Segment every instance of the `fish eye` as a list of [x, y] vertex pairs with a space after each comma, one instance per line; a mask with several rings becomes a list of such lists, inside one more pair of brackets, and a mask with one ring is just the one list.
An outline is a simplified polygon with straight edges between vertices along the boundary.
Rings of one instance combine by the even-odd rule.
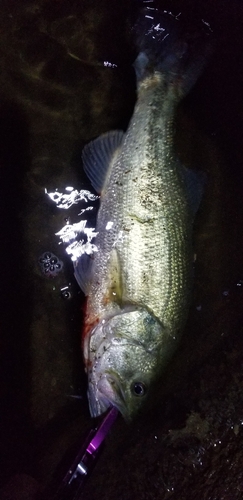
[[141, 397], [145, 395], [146, 393], [146, 385], [144, 383], [140, 382], [134, 382], [131, 387], [132, 391], [135, 396]]

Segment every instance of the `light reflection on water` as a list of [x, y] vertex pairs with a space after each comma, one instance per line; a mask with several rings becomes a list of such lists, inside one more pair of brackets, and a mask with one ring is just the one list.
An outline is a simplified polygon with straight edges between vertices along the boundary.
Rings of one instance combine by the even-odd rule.
[[53, 192], [48, 192], [46, 188], [45, 189], [45, 193], [49, 196], [51, 200], [55, 202], [58, 208], [64, 209], [68, 209], [75, 204], [77, 204], [81, 201], [94, 201], [96, 200], [100, 197], [96, 195], [87, 190], [81, 190], [79, 191], [69, 186], [65, 188], [66, 193], [62, 193], [57, 190]]
[[[70, 222], [67, 218], [67, 222], [56, 234], [64, 244], [67, 244], [66, 251], [74, 263], [84, 254], [91, 255], [97, 251], [97, 247], [94, 243], [94, 239], [98, 233], [96, 232], [94, 227], [87, 227], [87, 220], [81, 220], [72, 224]], [[66, 210], [81, 202], [95, 201], [100, 197], [87, 190], [78, 190], [71, 187], [65, 187], [66, 194], [56, 190], [53, 192], [49, 192], [45, 188], [45, 192], [56, 205], [58, 208]], [[81, 210], [77, 215], [83, 215], [86, 211], [90, 211], [94, 209], [93, 205], [89, 205]]]

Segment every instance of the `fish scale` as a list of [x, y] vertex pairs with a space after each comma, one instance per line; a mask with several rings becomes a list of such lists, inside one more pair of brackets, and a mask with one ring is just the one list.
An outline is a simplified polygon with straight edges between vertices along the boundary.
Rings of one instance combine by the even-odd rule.
[[[96, 266], [103, 270], [99, 274], [104, 282], [103, 291], [98, 283], [92, 286], [88, 301], [89, 307], [101, 316], [108, 311], [103, 306], [109, 279], [109, 266], [106, 261], [115, 245], [117, 251], [122, 277], [122, 301], [134, 303], [148, 308], [161, 322], [172, 330], [172, 335], [186, 314], [185, 306], [188, 299], [188, 291], [191, 274], [191, 218], [183, 184], [178, 175], [177, 166], [178, 161], [173, 150], [173, 142], [163, 138], [171, 137], [172, 119], [163, 112], [164, 93], [161, 88], [163, 84], [158, 80], [156, 89], [153, 82], [152, 93], [148, 81], [146, 90], [142, 89], [142, 99], [138, 93], [138, 100], [131, 124], [128, 129], [120, 157], [113, 166], [105, 196], [102, 200], [97, 227], [100, 232], [96, 242], [105, 250], [96, 257]], [[109, 239], [104, 229], [108, 220], [116, 220], [114, 229], [109, 232]], [[172, 94], [169, 109], [172, 114], [175, 99]], [[137, 145], [138, 154], [134, 155], [133, 144]], [[123, 236], [115, 243], [118, 232]], [[147, 127], [150, 132], [147, 136], [143, 129]], [[158, 104], [161, 111], [157, 111]], [[114, 197], [114, 185], [116, 188]]]

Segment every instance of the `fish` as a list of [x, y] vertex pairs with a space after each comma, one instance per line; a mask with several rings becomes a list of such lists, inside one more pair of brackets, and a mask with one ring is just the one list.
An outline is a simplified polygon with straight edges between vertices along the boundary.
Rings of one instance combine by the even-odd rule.
[[151, 21], [151, 11], [144, 9], [135, 28], [139, 52], [134, 64], [137, 83], [137, 98], [133, 114], [126, 131], [114, 130], [103, 134], [86, 145], [82, 152], [83, 168], [96, 192], [100, 194], [100, 204], [97, 216], [95, 245], [97, 251], [90, 255], [83, 255], [75, 265], [75, 277], [87, 298], [82, 342], [84, 360], [88, 381], [88, 398], [91, 417], [97, 417], [114, 405], [128, 421], [141, 412], [156, 381], [161, 378], [179, 343], [187, 318], [191, 299], [193, 276], [193, 259], [192, 238], [193, 224], [204, 190], [203, 175], [182, 165], [175, 150], [174, 131], [177, 105], [196, 82], [205, 64], [202, 50], [199, 58], [195, 40], [192, 44], [173, 28], [179, 21], [168, 14], [155, 13]]

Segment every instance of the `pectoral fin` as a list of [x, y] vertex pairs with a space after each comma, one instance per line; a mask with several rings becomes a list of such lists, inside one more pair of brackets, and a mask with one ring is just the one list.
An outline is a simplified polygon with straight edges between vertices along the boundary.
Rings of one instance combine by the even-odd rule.
[[74, 265], [74, 275], [78, 284], [85, 295], [88, 295], [89, 287], [89, 285], [91, 278], [93, 259], [90, 255], [86, 254], [83, 254]]

